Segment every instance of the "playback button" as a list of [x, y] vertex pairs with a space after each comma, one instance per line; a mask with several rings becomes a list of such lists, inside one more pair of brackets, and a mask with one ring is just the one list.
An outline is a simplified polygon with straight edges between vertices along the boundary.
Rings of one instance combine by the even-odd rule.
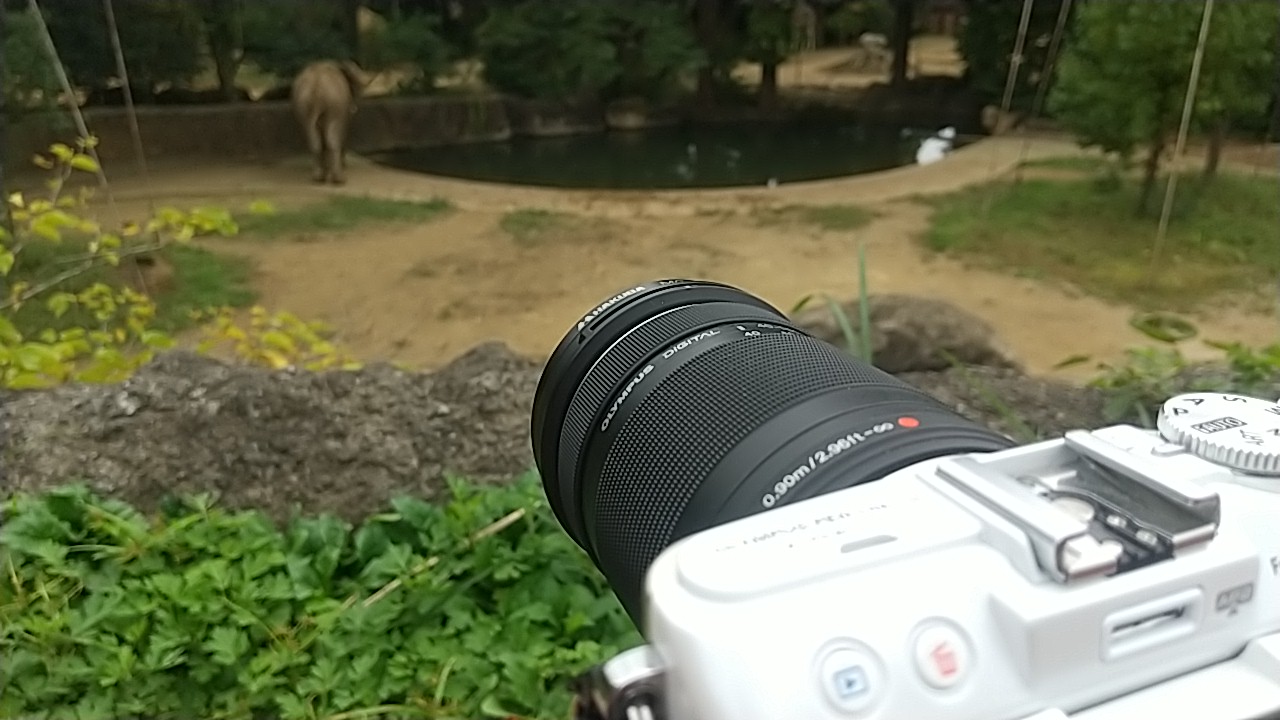
[[825, 696], [836, 709], [849, 713], [861, 712], [872, 706], [883, 692], [883, 677], [875, 660], [870, 654], [845, 644], [827, 651], [819, 663], [820, 680]]

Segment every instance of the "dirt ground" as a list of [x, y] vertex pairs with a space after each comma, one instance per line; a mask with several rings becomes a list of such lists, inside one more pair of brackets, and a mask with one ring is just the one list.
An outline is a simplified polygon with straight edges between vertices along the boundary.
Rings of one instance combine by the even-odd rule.
[[[142, 212], [148, 202], [242, 206], [260, 197], [288, 206], [322, 199], [329, 192], [404, 199], [447, 198], [457, 209], [439, 219], [416, 226], [371, 227], [352, 232], [264, 242], [241, 238], [205, 242], [211, 248], [251, 259], [262, 304], [326, 322], [338, 329], [339, 340], [367, 359], [392, 359], [416, 366], [436, 368], [484, 340], [503, 340], [522, 353], [544, 358], [582, 313], [623, 286], [663, 276], [700, 277], [736, 284], [788, 311], [803, 295], [823, 291], [844, 299], [857, 295], [857, 245], [867, 244], [869, 291], [917, 294], [951, 301], [987, 319], [1033, 373], [1078, 379], [1095, 373], [1093, 363], [1055, 371], [1053, 365], [1080, 353], [1102, 361], [1118, 360], [1127, 348], [1151, 342], [1127, 324], [1133, 310], [1039, 281], [965, 267], [953, 260], [929, 257], [913, 239], [929, 225], [928, 210], [913, 197], [953, 191], [1007, 172], [1021, 159], [1078, 154], [1081, 150], [1064, 138], [1006, 136], [978, 141], [930, 167], [910, 167], [840, 179], [757, 188], [647, 192], [570, 191], [468, 182], [396, 171], [353, 157], [347, 186], [335, 189], [311, 185], [305, 157], [270, 165], [155, 163], [148, 183], [124, 168], [110, 169], [118, 213]], [[878, 216], [869, 226], [853, 232], [823, 232], [811, 227], [760, 223], [752, 214], [774, 206], [854, 203], [872, 209]], [[1276, 317], [1237, 306], [1207, 310], [1197, 319], [1205, 338], [1254, 342], [1275, 336]], [[523, 208], [542, 208], [576, 215], [566, 228], [534, 242], [520, 242], [498, 227], [504, 213]], [[838, 66], [849, 50], [821, 50], [783, 68], [783, 84], [812, 83], [812, 69]], [[926, 44], [914, 54], [931, 72], [954, 62], [947, 48]], [[1262, 160], [1252, 148], [1229, 153], [1227, 163], [1265, 163], [1273, 173], [1277, 159]], [[1215, 356], [1196, 339], [1184, 348], [1191, 357]], [[839, 84], [838, 71], [823, 81]]]

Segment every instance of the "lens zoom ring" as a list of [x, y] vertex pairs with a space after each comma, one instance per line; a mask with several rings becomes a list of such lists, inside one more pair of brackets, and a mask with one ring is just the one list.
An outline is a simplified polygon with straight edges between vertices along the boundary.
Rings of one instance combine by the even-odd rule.
[[605, 353], [598, 363], [585, 377], [569, 405], [563, 427], [557, 468], [562, 482], [572, 482], [576, 487], [576, 474], [584, 456], [583, 445], [599, 413], [604, 409], [612, 394], [620, 390], [635, 367], [644, 359], [662, 351], [692, 333], [694, 329], [709, 323], [720, 324], [737, 321], [759, 321], [787, 325], [787, 319], [765, 309], [741, 303], [716, 302], [683, 307], [657, 317], [641, 326]]
[[654, 388], [621, 428], [605, 459], [599, 483], [596, 518], [598, 560], [620, 598], [641, 598], [644, 573], [661, 550], [677, 539], [670, 535], [699, 485], [729, 450], [779, 411], [816, 393], [849, 386], [892, 385], [932, 402], [937, 401], [874, 367], [851, 362], [838, 349], [803, 334], [771, 334], [746, 338], [708, 351], [686, 364]]

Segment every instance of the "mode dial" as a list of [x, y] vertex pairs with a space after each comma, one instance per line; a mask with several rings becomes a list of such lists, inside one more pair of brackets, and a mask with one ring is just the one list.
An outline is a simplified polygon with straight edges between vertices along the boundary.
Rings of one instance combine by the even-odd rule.
[[1203, 392], [1178, 395], [1166, 401], [1159, 412], [1157, 427], [1162, 437], [1168, 442], [1178, 444], [1201, 458], [1246, 474], [1280, 476], [1280, 403], [1241, 395]]

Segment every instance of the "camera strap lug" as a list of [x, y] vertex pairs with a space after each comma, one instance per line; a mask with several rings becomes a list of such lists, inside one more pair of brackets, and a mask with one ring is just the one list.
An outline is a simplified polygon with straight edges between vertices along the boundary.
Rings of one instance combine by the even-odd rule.
[[664, 669], [655, 651], [649, 646], [645, 645], [628, 650], [593, 668], [576, 679], [572, 714], [573, 720], [666, 720], [662, 710], [662, 681]]

